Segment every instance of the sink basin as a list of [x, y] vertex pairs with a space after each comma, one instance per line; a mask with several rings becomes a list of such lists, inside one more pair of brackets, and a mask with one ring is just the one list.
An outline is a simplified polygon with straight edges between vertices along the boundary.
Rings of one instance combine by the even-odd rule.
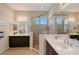
[[54, 44], [58, 50], [62, 50], [69, 49], [69, 46], [58, 41], [54, 42]]

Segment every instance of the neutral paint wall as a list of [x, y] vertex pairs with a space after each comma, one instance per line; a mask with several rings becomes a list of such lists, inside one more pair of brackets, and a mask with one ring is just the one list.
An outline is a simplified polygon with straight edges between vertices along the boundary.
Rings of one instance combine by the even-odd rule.
[[45, 14], [48, 12], [46, 11], [17, 11], [13, 12], [15, 13], [15, 20], [16, 18], [16, 17], [20, 16], [24, 16], [33, 18], [40, 15]]
[[4, 38], [0, 39], [0, 53], [4, 51], [9, 48], [9, 43], [8, 36], [10, 33], [10, 25], [12, 21], [13, 23], [13, 10], [9, 8], [6, 4], [1, 4], [0, 2], [0, 21], [1, 23], [4, 19], [4, 23], [0, 24], [0, 31], [3, 31], [4, 33]]
[[75, 14], [70, 14], [68, 15], [69, 25], [69, 32], [71, 33], [75, 33], [75, 29], [74, 28], [77, 24], [77, 15]]

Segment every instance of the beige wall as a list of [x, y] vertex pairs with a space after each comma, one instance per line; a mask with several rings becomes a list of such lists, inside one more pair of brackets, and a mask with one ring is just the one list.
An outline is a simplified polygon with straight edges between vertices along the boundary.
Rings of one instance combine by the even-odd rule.
[[6, 4], [1, 4], [0, 2], [0, 21], [1, 23], [4, 19], [4, 23], [2, 24], [0, 24], [0, 31], [3, 31], [4, 33], [4, 38], [0, 39], [0, 53], [4, 51], [9, 48], [9, 45], [8, 36], [10, 32], [10, 23], [13, 22], [13, 16], [14, 18], [13, 14], [13, 10], [9, 8]]
[[23, 16], [33, 18], [40, 15], [48, 13], [45, 11], [16, 11], [14, 12], [15, 16], [15, 20], [17, 16], [18, 18], [19, 16], [22, 17]]
[[71, 33], [75, 33], [76, 30], [74, 28], [77, 24], [78, 23], [77, 20], [77, 14], [76, 13], [72, 13], [68, 15], [69, 25], [69, 32]]

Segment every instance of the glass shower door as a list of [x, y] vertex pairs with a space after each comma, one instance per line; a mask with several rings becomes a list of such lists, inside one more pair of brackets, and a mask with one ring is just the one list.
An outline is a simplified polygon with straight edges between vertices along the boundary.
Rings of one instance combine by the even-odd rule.
[[33, 28], [33, 48], [37, 50], [38, 52], [39, 50], [39, 34], [47, 34], [48, 32], [47, 20], [46, 16], [42, 16], [34, 18], [32, 23], [34, 24], [32, 24]]
[[40, 34], [47, 34], [49, 29], [48, 26], [48, 21], [46, 16], [41, 16], [40, 19]]
[[39, 50], [39, 20], [41, 20], [37, 17], [38, 18], [34, 18], [33, 22], [32, 26], [33, 24], [33, 48], [37, 50]]

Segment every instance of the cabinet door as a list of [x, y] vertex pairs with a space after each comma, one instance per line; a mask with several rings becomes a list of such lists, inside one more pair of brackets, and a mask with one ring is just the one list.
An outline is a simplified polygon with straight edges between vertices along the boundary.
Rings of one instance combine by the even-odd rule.
[[23, 42], [27, 44], [26, 45], [28, 48], [30, 44], [30, 36], [26, 36], [28, 37], [25, 37], [26, 43], [25, 41]]
[[16, 41], [14, 40], [15, 38], [11, 36], [9, 36], [9, 46], [11, 47], [15, 46], [14, 42]]
[[54, 47], [51, 47], [49, 43], [46, 41], [46, 55], [58, 55], [56, 52], [53, 48]]
[[21, 39], [22, 41], [21, 37], [15, 36], [17, 37], [14, 37], [13, 41], [14, 39], [14, 44], [13, 42], [14, 46], [15, 47], [20, 47], [22, 42]]
[[29, 47], [29, 45], [30, 37], [28, 36], [10, 36], [9, 39], [9, 46], [12, 47]]
[[47, 40], [46, 43], [46, 55], [49, 55], [49, 46]]

